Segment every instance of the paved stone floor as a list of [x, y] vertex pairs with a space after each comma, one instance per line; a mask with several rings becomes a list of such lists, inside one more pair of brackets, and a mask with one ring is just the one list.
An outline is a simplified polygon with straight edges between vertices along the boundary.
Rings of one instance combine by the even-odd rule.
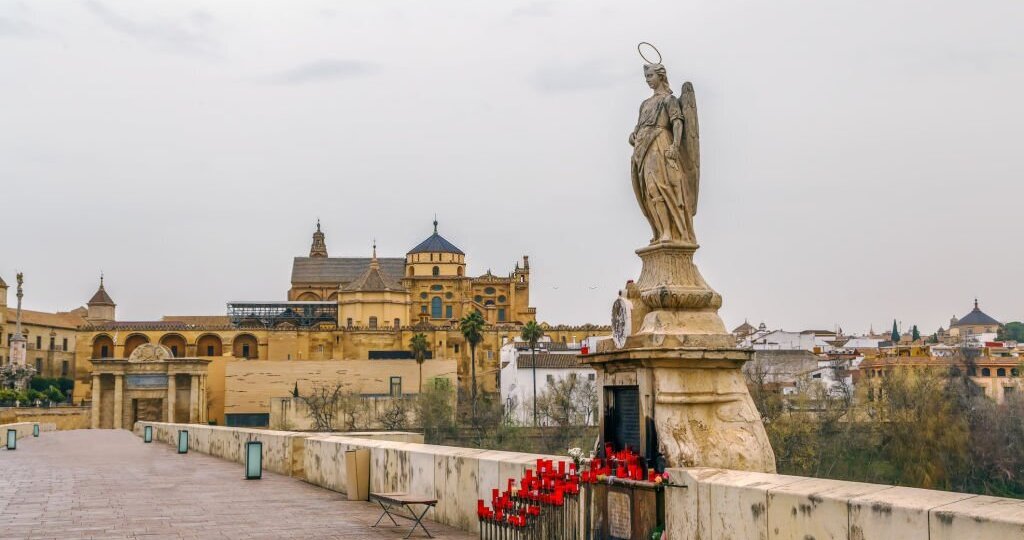
[[[172, 446], [155, 442], [148, 445], [126, 430], [80, 430], [45, 433], [19, 440], [16, 452], [0, 451], [0, 539], [31, 538], [134, 538], [145, 539], [204, 538], [251, 538], [260, 539], [315, 538], [374, 539], [402, 538], [408, 531], [407, 527], [370, 529], [380, 512], [371, 503], [346, 501], [343, 495], [287, 477], [265, 472], [261, 480], [245, 481], [241, 465], [198, 453], [177, 454]], [[432, 534], [442, 538], [475, 538], [466, 533], [430, 522], [426, 523]], [[413, 538], [425, 537], [419, 529]]]

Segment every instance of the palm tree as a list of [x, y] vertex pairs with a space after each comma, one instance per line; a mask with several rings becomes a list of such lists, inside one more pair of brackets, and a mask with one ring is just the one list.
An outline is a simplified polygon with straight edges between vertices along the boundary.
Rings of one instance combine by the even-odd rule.
[[410, 349], [414, 356], [419, 368], [419, 391], [421, 394], [423, 390], [422, 383], [422, 366], [427, 354], [429, 351], [429, 346], [426, 335], [422, 333], [417, 333], [412, 336], [410, 343]]
[[543, 337], [544, 333], [541, 327], [534, 321], [529, 321], [524, 325], [521, 335], [522, 340], [528, 343], [531, 351], [532, 362], [533, 366], [532, 370], [533, 380], [533, 423], [536, 428], [537, 424], [537, 385], [536, 362], [536, 349], [538, 341]]
[[482, 331], [486, 323], [483, 317], [478, 311], [474, 310], [462, 318], [459, 323], [461, 333], [469, 344], [471, 352], [471, 381], [472, 383], [471, 396], [473, 412], [475, 419], [476, 407], [477, 387], [475, 367], [475, 351], [477, 344], [483, 340]]

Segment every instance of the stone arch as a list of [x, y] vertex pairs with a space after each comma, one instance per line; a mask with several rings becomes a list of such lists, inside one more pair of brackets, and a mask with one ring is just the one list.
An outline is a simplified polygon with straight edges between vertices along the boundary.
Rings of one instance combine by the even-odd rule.
[[112, 338], [107, 334], [100, 334], [95, 337], [92, 344], [92, 358], [112, 358], [114, 354], [114, 343]]
[[297, 300], [300, 301], [321, 301], [321, 296], [315, 293], [307, 291], [300, 294]]
[[196, 344], [196, 356], [213, 357], [218, 357], [223, 355], [223, 342], [219, 335], [212, 334], [204, 334], [197, 339]]
[[126, 358], [130, 357], [132, 351], [140, 345], [150, 343], [150, 340], [147, 335], [135, 333], [136, 334], [131, 334], [125, 339], [123, 357]]
[[178, 358], [187, 356], [187, 352], [186, 339], [180, 334], [174, 333], [170, 333], [160, 337], [159, 344], [164, 346], [171, 352], [173, 357]]
[[240, 334], [233, 339], [233, 355], [238, 358], [255, 359], [259, 359], [259, 349], [258, 340], [251, 334]]
[[332, 292], [328, 297], [328, 301], [337, 301], [338, 297], [338, 292], [336, 291], [334, 292]]

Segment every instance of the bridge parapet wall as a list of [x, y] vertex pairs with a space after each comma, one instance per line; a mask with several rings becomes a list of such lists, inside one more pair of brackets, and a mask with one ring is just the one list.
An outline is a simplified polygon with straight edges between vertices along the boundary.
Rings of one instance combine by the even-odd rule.
[[[16, 438], [19, 439], [32, 435], [35, 422], [19, 422], [15, 423], [0, 424], [0, 447], [4, 447], [6, 444], [7, 431], [13, 428], [16, 432]], [[56, 431], [56, 425], [53, 423], [39, 423], [40, 428], [40, 432], [49, 432]]]
[[[1020, 500], [890, 486], [708, 468], [670, 469], [671, 485], [666, 488], [666, 513], [667, 537], [674, 540], [743, 539], [870, 539], [931, 540], [1024, 538], [1024, 501]], [[422, 444], [418, 435], [400, 432], [349, 433], [339, 434], [277, 431], [199, 425], [138, 422], [134, 431], [141, 436], [144, 425], [154, 426], [154, 439], [176, 445], [178, 429], [190, 430], [190, 449], [243, 464], [245, 441], [258, 439], [264, 443], [264, 468], [270, 471], [294, 476], [315, 485], [343, 493], [347, 492], [346, 450], [370, 450], [370, 490], [378, 492], [406, 492], [438, 499], [437, 507], [427, 516], [432, 520], [468, 531], [477, 531], [476, 500], [489, 500], [491, 488], [504, 486], [508, 478], [518, 478], [539, 459], [569, 460], [565, 457]]]
[[669, 470], [673, 485], [666, 490], [667, 538], [689, 540], [714, 538], [749, 539], [800, 539], [813, 538], [931, 540], [1024, 538], [1024, 501], [1020, 500], [883, 485], [717, 469], [696, 468]]

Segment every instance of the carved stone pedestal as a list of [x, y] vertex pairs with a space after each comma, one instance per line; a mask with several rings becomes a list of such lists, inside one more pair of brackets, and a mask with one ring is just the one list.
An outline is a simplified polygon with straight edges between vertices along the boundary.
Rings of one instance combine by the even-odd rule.
[[613, 339], [599, 342], [597, 350], [583, 358], [598, 371], [602, 417], [601, 442], [613, 442], [613, 446], [628, 445], [649, 459], [660, 456], [668, 467], [713, 467], [765, 472], [775, 472], [775, 459], [760, 417], [746, 387], [740, 366], [751, 358], [752, 352], [736, 349], [734, 337], [728, 333], [717, 312], [723, 298], [706, 283], [692, 260], [698, 245], [684, 242], [661, 242], [636, 250], [644, 265], [637, 283], [629, 282], [615, 302], [612, 315]]
[[759, 415], [746, 387], [740, 368], [750, 357], [750, 352], [731, 348], [709, 349], [682, 347], [652, 347], [616, 349], [610, 341], [602, 342], [597, 352], [587, 355], [586, 361], [598, 371], [598, 383], [605, 391], [601, 402], [606, 405], [610, 389], [636, 386], [640, 392], [640, 449], [656, 447], [668, 467], [710, 467], [775, 473], [775, 458]]

